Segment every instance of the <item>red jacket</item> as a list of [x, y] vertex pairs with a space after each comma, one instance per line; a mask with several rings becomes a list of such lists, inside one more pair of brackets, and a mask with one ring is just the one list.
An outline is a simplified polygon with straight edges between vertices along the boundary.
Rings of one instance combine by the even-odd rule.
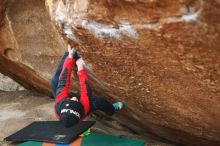
[[[69, 98], [68, 93], [69, 93], [70, 81], [72, 70], [75, 63], [75, 60], [71, 58], [67, 57], [65, 60], [62, 70], [62, 71], [59, 77], [59, 81], [56, 93], [55, 105], [56, 104], [63, 99], [68, 98]], [[84, 114], [81, 119], [85, 117], [89, 113], [90, 109], [89, 97], [88, 95], [92, 93], [89, 93], [88, 87], [86, 84], [90, 83], [89, 82], [87, 74], [85, 69], [78, 71], [77, 74], [79, 78], [81, 92], [80, 93], [80, 98], [79, 102], [82, 104], [84, 110]], [[58, 114], [55, 109], [55, 114], [57, 118], [57, 119], [61, 119], [60, 118], [59, 114]]]

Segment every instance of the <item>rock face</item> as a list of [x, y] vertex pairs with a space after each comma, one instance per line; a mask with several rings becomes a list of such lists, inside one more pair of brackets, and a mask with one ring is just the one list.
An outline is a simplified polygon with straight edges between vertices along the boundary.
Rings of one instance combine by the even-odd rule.
[[94, 92], [103, 95], [112, 100], [118, 99], [127, 101], [127, 108], [113, 117], [138, 134], [144, 137], [150, 136], [157, 139], [184, 145], [220, 145], [220, 139], [220, 57], [219, 43], [220, 39], [220, 6], [219, 1], [199, 0], [160, 1], [156, 0], [126, 0], [112, 1], [104, 0], [100, 1], [78, 0], [73, 1], [55, 0], [38, 1], [30, 0], [8, 0], [7, 4], [1, 1], [0, 6], [1, 17], [0, 42], [1, 53], [0, 58], [0, 72], [11, 77], [27, 88], [36, 90], [49, 95], [49, 79], [54, 71], [59, 59], [66, 47], [66, 40], [78, 49], [88, 64], [88, 69]]
[[[4, 4], [7, 9], [4, 13], [0, 18], [2, 26], [0, 32], [0, 48], [1, 52], [0, 59], [0, 72], [4, 74], [9, 76], [25, 87], [29, 89], [34, 89], [40, 92], [42, 92], [48, 95], [50, 94], [49, 88], [49, 84], [48, 80], [55, 68], [55, 64], [63, 53], [65, 47], [65, 43], [51, 22], [45, 6], [44, 1], [41, 0], [36, 2], [32, 1], [18, 0], [20, 1], [11, 0]], [[1, 11], [5, 10], [1, 4], [2, 9]]]

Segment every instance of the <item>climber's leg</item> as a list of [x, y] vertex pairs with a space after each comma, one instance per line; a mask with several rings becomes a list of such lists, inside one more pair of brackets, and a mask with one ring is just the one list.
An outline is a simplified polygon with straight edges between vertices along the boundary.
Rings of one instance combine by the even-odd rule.
[[92, 108], [91, 106], [92, 111], [99, 110], [103, 111], [105, 113], [110, 116], [114, 114], [115, 111], [122, 109], [125, 105], [125, 103], [123, 102], [117, 102], [113, 104], [112, 104], [109, 102], [103, 97], [93, 97], [91, 102], [92, 106], [91, 104]]
[[59, 64], [54, 75], [53, 76], [51, 80], [51, 90], [54, 98], [55, 98], [57, 85], [58, 85], [59, 77], [62, 70], [63, 65], [66, 57], [68, 56], [68, 52], [65, 52], [62, 58], [61, 59]]
[[113, 115], [115, 110], [114, 109], [113, 105], [105, 99], [103, 98], [105, 97], [93, 97], [93, 101], [91, 102], [91, 106], [93, 107], [91, 107], [93, 111], [97, 110], [101, 110], [102, 111], [108, 115], [110, 116]]

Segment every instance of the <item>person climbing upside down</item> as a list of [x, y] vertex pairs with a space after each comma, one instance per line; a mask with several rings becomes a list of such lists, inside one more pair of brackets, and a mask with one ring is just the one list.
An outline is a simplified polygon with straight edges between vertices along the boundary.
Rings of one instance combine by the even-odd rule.
[[[125, 106], [124, 102], [117, 102], [113, 104], [109, 103], [107, 100], [102, 97], [93, 97], [91, 87], [90, 89], [89, 80], [85, 68], [84, 69], [85, 64], [84, 60], [80, 57], [79, 53], [68, 45], [68, 52], [65, 52], [60, 62], [54, 75], [51, 80], [51, 88], [53, 95], [55, 99], [55, 114], [57, 119], [66, 127], [70, 127], [78, 123], [84, 119], [87, 115], [97, 110], [100, 110], [110, 116], [114, 114], [114, 112], [121, 109]], [[81, 90], [80, 94], [69, 92], [71, 74], [74, 66], [76, 66], [78, 71], [77, 73], [79, 80], [80, 86], [80, 90]]]

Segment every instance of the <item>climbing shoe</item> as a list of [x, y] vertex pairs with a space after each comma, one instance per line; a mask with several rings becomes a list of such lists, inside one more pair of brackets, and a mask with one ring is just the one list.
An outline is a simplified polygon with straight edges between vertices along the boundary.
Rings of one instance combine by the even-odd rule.
[[124, 101], [122, 102], [117, 102], [113, 104], [114, 110], [117, 111], [115, 110], [120, 110], [125, 107], [125, 102]]

